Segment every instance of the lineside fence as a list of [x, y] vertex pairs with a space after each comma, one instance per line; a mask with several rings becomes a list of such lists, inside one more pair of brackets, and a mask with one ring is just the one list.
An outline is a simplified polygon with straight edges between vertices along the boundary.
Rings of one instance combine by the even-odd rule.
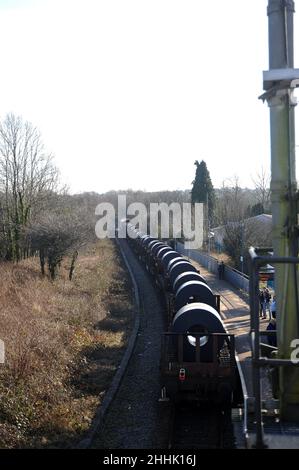
[[[218, 276], [218, 260], [211, 256], [206, 253], [195, 250], [188, 250], [184, 248], [184, 244], [176, 241], [176, 250], [180, 253], [187, 257], [197, 262], [205, 267], [211, 272]], [[224, 275], [224, 279], [235, 287], [243, 290], [249, 293], [249, 277], [237, 270], [225, 264]]]

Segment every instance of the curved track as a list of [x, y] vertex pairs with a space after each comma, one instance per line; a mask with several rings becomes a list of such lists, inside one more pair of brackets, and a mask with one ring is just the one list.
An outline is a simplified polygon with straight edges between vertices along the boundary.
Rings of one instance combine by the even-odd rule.
[[137, 258], [125, 240], [119, 240], [121, 249], [128, 260], [138, 288], [141, 303], [140, 320], [140, 327], [135, 347], [120, 387], [107, 413], [104, 424], [95, 437], [92, 447], [105, 449], [126, 448], [138, 449], [155, 448], [199, 449], [206, 448], [234, 448], [234, 442], [230, 411], [225, 413], [218, 409], [206, 406], [198, 407], [193, 403], [184, 403], [174, 406], [168, 402], [159, 402], [160, 392], [160, 373], [159, 366], [161, 350], [161, 334], [167, 328], [164, 300], [155, 283], [142, 264]]
[[164, 323], [165, 319], [163, 304], [159, 293], [150, 276], [130, 248], [125, 240], [119, 240], [121, 248], [129, 263], [138, 287], [141, 306], [140, 317], [140, 326], [134, 350], [117, 394], [107, 413], [104, 424], [96, 436], [92, 446], [98, 448], [167, 448], [167, 438], [170, 413], [170, 405], [159, 403], [160, 389], [160, 375], [159, 368], [161, 345], [161, 335], [165, 327]]
[[209, 405], [202, 406], [198, 406], [188, 403], [182, 403], [173, 408], [172, 425], [170, 429], [169, 442], [168, 448], [183, 449], [211, 449], [234, 448], [235, 444], [233, 426], [231, 418], [231, 410], [222, 410], [217, 407]]

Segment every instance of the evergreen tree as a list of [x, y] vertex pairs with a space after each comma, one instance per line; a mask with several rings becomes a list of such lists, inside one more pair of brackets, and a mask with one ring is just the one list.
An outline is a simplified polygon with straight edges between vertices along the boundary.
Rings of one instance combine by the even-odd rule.
[[262, 203], [258, 203], [252, 206], [251, 211], [251, 215], [252, 217], [255, 216], [265, 213], [264, 207]]
[[215, 204], [215, 194], [214, 190], [208, 169], [206, 163], [202, 160], [200, 163], [196, 160], [194, 164], [196, 165], [196, 172], [194, 181], [192, 182], [193, 186], [191, 192], [191, 199], [192, 203], [201, 202], [205, 204], [208, 202], [208, 212], [209, 218], [212, 223]]

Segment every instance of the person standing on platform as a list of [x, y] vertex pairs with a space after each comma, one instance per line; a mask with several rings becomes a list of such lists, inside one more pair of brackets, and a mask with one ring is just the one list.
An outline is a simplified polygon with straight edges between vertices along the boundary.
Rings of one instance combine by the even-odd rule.
[[264, 291], [262, 290], [260, 290], [259, 295], [260, 311], [260, 317], [265, 318], [265, 298]]
[[276, 328], [276, 312], [273, 311], [272, 313], [272, 317], [267, 327], [267, 331], [275, 331], [275, 334], [271, 335], [268, 335], [268, 344], [271, 346], [277, 347], [277, 343]]
[[222, 280], [224, 279], [224, 274], [225, 266], [223, 261], [221, 261], [218, 265], [218, 271], [219, 279]]
[[265, 306], [264, 313], [266, 319], [266, 314], [268, 309], [269, 315], [270, 320], [271, 318], [271, 312], [270, 307], [271, 295], [268, 289], [269, 288], [265, 288], [264, 293], [265, 302]]
[[273, 312], [275, 315], [275, 319], [276, 317], [276, 297], [277, 296], [273, 295], [273, 301], [271, 302], [270, 309], [270, 320], [273, 316]]

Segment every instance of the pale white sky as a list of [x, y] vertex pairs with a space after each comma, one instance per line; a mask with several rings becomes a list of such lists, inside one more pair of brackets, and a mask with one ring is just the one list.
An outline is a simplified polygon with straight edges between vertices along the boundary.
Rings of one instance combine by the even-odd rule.
[[[267, 0], [27, 0], [0, 0], [0, 40], [1, 46], [0, 117], [11, 111], [34, 123], [41, 130], [47, 149], [54, 154], [64, 180], [73, 192], [127, 188], [152, 190], [189, 188], [194, 177], [194, 160], [205, 159], [215, 187], [220, 186], [223, 180], [238, 174], [241, 186], [252, 186], [252, 178], [262, 167], [270, 169], [268, 106], [257, 99], [262, 92], [262, 70], [268, 69]], [[295, 16], [295, 31], [299, 32], [299, 12]], [[295, 66], [299, 66], [299, 47], [295, 51]]]

